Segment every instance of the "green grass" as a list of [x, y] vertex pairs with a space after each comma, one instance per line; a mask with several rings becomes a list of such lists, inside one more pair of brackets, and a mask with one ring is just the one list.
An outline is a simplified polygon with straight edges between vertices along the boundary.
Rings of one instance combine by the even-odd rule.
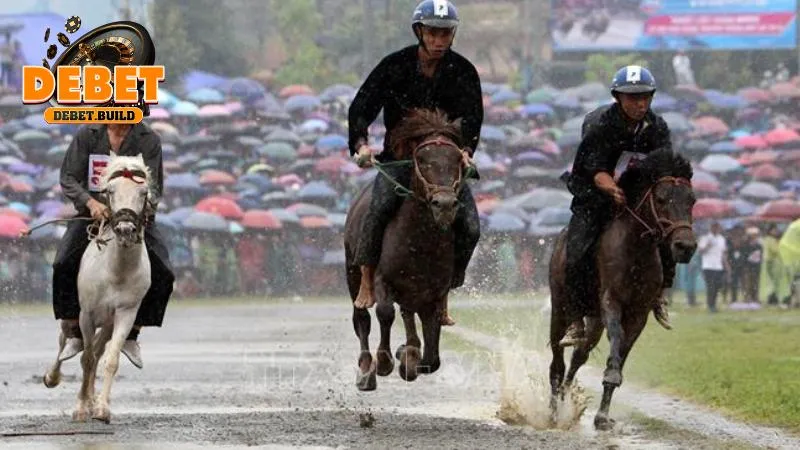
[[[693, 310], [676, 307], [672, 309], [673, 332], [662, 330], [652, 319], [632, 351], [624, 372], [626, 379], [643, 386], [710, 406], [734, 418], [782, 427], [800, 433], [800, 352], [800, 313], [770, 310], [733, 312], [722, 312], [712, 316], [700, 308]], [[548, 352], [547, 343], [549, 316], [543, 316], [537, 308], [479, 308], [452, 311], [459, 325], [495, 335], [518, 340], [527, 347]], [[605, 336], [588, 363], [598, 367], [604, 366], [608, 350]]]

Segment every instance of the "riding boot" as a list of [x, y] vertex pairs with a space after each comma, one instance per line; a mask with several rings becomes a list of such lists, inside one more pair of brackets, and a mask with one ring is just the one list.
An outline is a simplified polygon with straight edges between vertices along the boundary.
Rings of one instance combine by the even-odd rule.
[[58, 357], [58, 360], [62, 362], [72, 358], [83, 351], [83, 341], [79, 325], [76, 323], [71, 323], [66, 320], [61, 320], [61, 329], [63, 334], [66, 339], [65, 345]]
[[140, 346], [137, 340], [139, 332], [139, 329], [133, 328], [130, 332], [123, 345], [121, 351], [136, 368], [143, 369], [143, 363]]
[[566, 243], [565, 278], [566, 302], [564, 312], [569, 326], [559, 345], [563, 346], [580, 345], [585, 339], [583, 317], [589, 314], [594, 308], [596, 300], [596, 293], [591, 292], [593, 283], [588, 281], [595, 277], [592, 248], [600, 229], [599, 219], [589, 209], [581, 208], [575, 208], [567, 230]]
[[673, 284], [676, 271], [676, 264], [672, 259], [668, 249], [662, 247], [659, 250], [662, 266], [663, 279], [662, 290], [660, 297], [653, 309], [654, 316], [658, 323], [664, 328], [668, 330], [673, 329], [669, 320], [667, 293]]
[[[375, 179], [372, 190], [372, 195], [369, 207], [363, 219], [361, 233], [357, 243], [354, 258], [354, 264], [360, 266], [362, 275], [361, 288], [354, 304], [357, 308], [370, 308], [375, 302], [373, 288], [375, 270], [380, 260], [384, 232], [389, 223], [394, 216], [404, 200], [395, 190], [395, 184], [384, 175], [380, 173]], [[403, 186], [408, 187], [410, 183], [411, 167], [402, 165], [396, 166], [386, 166], [382, 169], [395, 181]]]
[[453, 226], [455, 236], [454, 247], [454, 269], [451, 289], [460, 287], [464, 284], [466, 271], [470, 262], [472, 256], [480, 238], [480, 219], [476, 204], [470, 190], [469, 186], [465, 184], [459, 193], [458, 201], [459, 207]]

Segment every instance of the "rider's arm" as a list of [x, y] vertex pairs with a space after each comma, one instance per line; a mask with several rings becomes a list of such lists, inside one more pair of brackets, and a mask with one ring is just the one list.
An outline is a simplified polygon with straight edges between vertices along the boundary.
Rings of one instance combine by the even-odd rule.
[[470, 65], [469, 70], [465, 70], [458, 79], [457, 85], [462, 92], [460, 99], [461, 106], [457, 109], [463, 112], [461, 125], [462, 127], [462, 135], [464, 139], [464, 146], [472, 157], [479, 143], [481, 127], [484, 115], [482, 94], [479, 76], [476, 69]]
[[348, 113], [349, 147], [351, 156], [355, 155], [360, 147], [368, 143], [368, 127], [377, 118], [378, 114], [383, 107], [383, 95], [388, 74], [387, 69], [388, 65], [386, 58], [376, 66], [363, 83], [350, 106]]
[[75, 205], [76, 209], [80, 211], [84, 209], [91, 196], [86, 187], [87, 183], [89, 159], [90, 149], [86, 147], [92, 142], [92, 131], [87, 127], [83, 127], [76, 134], [69, 146], [64, 157], [60, 171], [60, 183], [63, 195]]
[[142, 156], [148, 168], [153, 179], [151, 194], [149, 201], [154, 211], [163, 194], [163, 166], [162, 147], [160, 137], [155, 133], [146, 134], [146, 138], [142, 144]]

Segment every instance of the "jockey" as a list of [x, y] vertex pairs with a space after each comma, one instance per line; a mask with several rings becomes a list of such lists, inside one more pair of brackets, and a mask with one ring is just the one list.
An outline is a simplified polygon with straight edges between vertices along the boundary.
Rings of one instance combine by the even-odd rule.
[[[566, 253], [567, 318], [571, 323], [560, 345], [565, 346], [577, 345], [585, 339], [583, 317], [591, 310], [593, 298], [587, 294], [591, 284], [586, 281], [594, 270], [592, 248], [604, 228], [613, 217], [614, 204], [625, 205], [626, 199], [615, 181], [628, 166], [650, 152], [663, 148], [671, 148], [670, 132], [665, 121], [650, 109], [656, 86], [655, 79], [647, 68], [631, 65], [616, 71], [610, 90], [616, 102], [599, 107], [585, 116], [582, 128], [582, 141], [579, 145], [571, 173], [567, 177], [568, 188], [574, 196], [571, 206], [573, 214], [569, 224], [566, 240]], [[675, 274], [675, 265], [667, 252], [661, 250], [664, 279], [663, 288], [671, 288]], [[653, 311], [656, 319], [665, 329], [671, 329], [663, 293], [662, 298]]]
[[[482, 94], [477, 70], [468, 60], [451, 49], [459, 21], [457, 10], [451, 2], [444, 0], [425, 0], [418, 4], [412, 15], [412, 29], [419, 43], [389, 54], [371, 72], [359, 90], [349, 109], [349, 149], [361, 167], [371, 166], [372, 154], [368, 142], [368, 128], [382, 109], [386, 131], [384, 150], [377, 158], [380, 163], [391, 159], [389, 148], [393, 128], [403, 119], [407, 111], [416, 108], [440, 109], [452, 120], [461, 119], [462, 133], [465, 146], [462, 150], [464, 166], [474, 169], [471, 158], [478, 144], [483, 116]], [[365, 219], [354, 261], [361, 266], [362, 280], [355, 306], [367, 309], [375, 304], [373, 283], [375, 268], [379, 261], [383, 236], [386, 227], [403, 202], [403, 198], [397, 195], [394, 183], [384, 176], [378, 176], [374, 183], [370, 208]], [[455, 273], [451, 283], [453, 289], [463, 285], [466, 270], [480, 235], [480, 225], [477, 209], [469, 187], [464, 183], [458, 197], [460, 207], [454, 223], [455, 239]], [[411, 176], [411, 166], [389, 166], [382, 168], [395, 180], [408, 188]], [[442, 324], [453, 325], [445, 307]]]
[[[80, 128], [69, 146], [63, 161], [60, 173], [60, 183], [64, 194], [74, 205], [80, 216], [90, 216], [96, 220], [109, 217], [109, 209], [99, 194], [100, 187], [96, 177], [89, 177], [90, 172], [101, 173], [109, 158], [110, 152], [123, 156], [136, 156], [140, 152], [154, 179], [153, 194], [149, 201], [151, 206], [145, 230], [145, 242], [151, 265], [151, 286], [142, 302], [134, 325], [121, 350], [136, 367], [143, 368], [137, 337], [142, 326], [161, 326], [167, 303], [172, 292], [174, 277], [167, 250], [154, 222], [155, 210], [163, 191], [162, 149], [159, 136], [143, 123], [131, 124], [88, 125]], [[77, 279], [81, 258], [89, 242], [86, 221], [71, 221], [62, 239], [53, 264], [53, 306], [56, 319], [61, 319], [61, 327], [67, 341], [59, 359], [64, 360], [74, 357], [84, 349], [78, 319], [80, 310], [77, 288]], [[141, 105], [144, 110], [147, 116], [147, 105]]]

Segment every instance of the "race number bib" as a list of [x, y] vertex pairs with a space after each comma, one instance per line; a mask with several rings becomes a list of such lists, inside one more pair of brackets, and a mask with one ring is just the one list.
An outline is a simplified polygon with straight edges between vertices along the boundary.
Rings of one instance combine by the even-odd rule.
[[101, 180], [105, 170], [110, 160], [110, 156], [98, 154], [89, 154], [88, 175], [88, 190], [91, 192], [97, 192], [101, 191]]
[[614, 177], [615, 181], [618, 181], [621, 175], [627, 170], [635, 166], [642, 160], [646, 157], [646, 154], [637, 152], [632, 152], [624, 151], [621, 155], [615, 168], [614, 173]]

